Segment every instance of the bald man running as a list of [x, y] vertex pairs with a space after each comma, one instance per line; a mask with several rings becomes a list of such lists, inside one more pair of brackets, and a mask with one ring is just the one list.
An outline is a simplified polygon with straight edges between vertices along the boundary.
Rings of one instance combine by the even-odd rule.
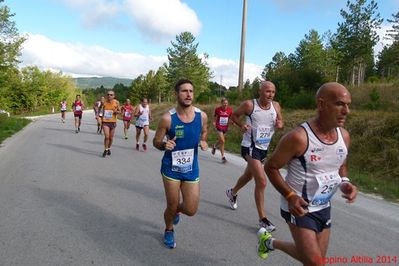
[[[281, 215], [286, 221], [295, 243], [273, 239], [271, 234], [261, 229], [258, 233], [258, 255], [262, 258], [266, 258], [271, 250], [279, 249], [306, 265], [324, 265], [324, 259], [326, 255], [329, 241], [331, 222], [331, 206], [330, 199], [339, 188], [349, 203], [354, 201], [357, 194], [357, 189], [347, 178], [348, 171], [346, 161], [350, 140], [349, 133], [343, 128], [346, 118], [349, 113], [349, 106], [351, 102], [351, 96], [347, 89], [339, 83], [331, 82], [321, 86], [316, 94], [317, 110], [317, 115], [313, 118], [286, 134], [280, 141], [275, 151], [265, 165], [265, 170], [271, 182], [282, 196], [281, 207]], [[279, 170], [287, 164], [287, 175], [284, 181]]]

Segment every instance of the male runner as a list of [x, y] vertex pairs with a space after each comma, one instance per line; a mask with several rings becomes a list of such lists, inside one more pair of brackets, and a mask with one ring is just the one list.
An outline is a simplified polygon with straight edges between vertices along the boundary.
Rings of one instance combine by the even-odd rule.
[[[199, 179], [198, 150], [198, 144], [202, 150], [207, 150], [207, 115], [199, 109], [191, 105], [194, 98], [194, 88], [191, 80], [179, 80], [175, 86], [175, 93], [177, 101], [177, 106], [162, 116], [158, 125], [153, 142], [154, 147], [160, 150], [166, 150], [162, 160], [161, 170], [164, 186], [167, 206], [164, 213], [165, 226], [164, 239], [164, 244], [169, 248], [176, 248], [173, 226], [179, 222], [180, 217], [179, 213], [183, 213], [189, 216], [193, 216], [197, 212], [200, 192]], [[166, 135], [167, 141], [163, 141]], [[180, 201], [180, 193], [183, 197]]]
[[[347, 177], [348, 172], [346, 161], [350, 139], [349, 133], [343, 128], [346, 118], [350, 111], [351, 96], [347, 89], [341, 84], [334, 82], [330, 82], [321, 86], [316, 94], [317, 110], [317, 115], [313, 118], [287, 133], [280, 141], [275, 151], [265, 165], [265, 170], [271, 182], [281, 195], [281, 215], [286, 221], [295, 243], [273, 239], [271, 234], [261, 229], [258, 233], [259, 240], [258, 247], [258, 255], [262, 258], [266, 258], [269, 252], [275, 249], [279, 249], [306, 265], [324, 265], [323, 259], [326, 255], [329, 241], [331, 224], [331, 205], [330, 200], [339, 187], [342, 192], [342, 197], [346, 198], [349, 203], [355, 200], [357, 193], [357, 187], [352, 185]], [[287, 175], [284, 179], [278, 170], [287, 165]]]
[[115, 95], [114, 91], [111, 90], [107, 92], [107, 97], [103, 105], [104, 106], [102, 123], [104, 135], [104, 151], [102, 155], [104, 157], [106, 157], [106, 155], [111, 155], [111, 151], [110, 150], [115, 132], [117, 121], [117, 116], [120, 112], [120, 107], [119, 102], [115, 99]]
[[147, 149], [147, 147], [146, 143], [148, 138], [149, 132], [149, 123], [152, 118], [151, 116], [150, 107], [149, 107], [147, 98], [142, 98], [141, 102], [136, 108], [135, 113], [135, 117], [137, 117], [135, 125], [136, 129], [136, 150], [139, 150], [139, 141], [142, 129], [144, 131], [144, 135], [142, 147], [145, 152]]
[[[270, 232], [275, 230], [275, 226], [267, 219], [264, 207], [264, 194], [266, 186], [266, 175], [263, 169], [263, 163], [266, 157], [268, 148], [276, 128], [283, 128], [283, 122], [279, 103], [273, 100], [276, 92], [275, 85], [269, 81], [263, 81], [260, 86], [258, 99], [248, 100], [243, 102], [232, 115], [232, 120], [241, 128], [244, 133], [241, 145], [241, 155], [247, 162], [247, 166], [243, 174], [232, 189], [228, 189], [226, 192], [231, 208], [236, 210], [237, 206], [237, 193], [243, 187], [253, 178], [255, 182], [255, 201], [259, 217], [259, 227], [263, 227]], [[246, 123], [242, 123], [239, 119], [241, 115], [246, 115]]]
[[65, 99], [61, 101], [60, 106], [61, 116], [61, 120], [64, 124], [65, 122], [65, 114], [67, 110], [67, 104], [66, 99]]
[[219, 147], [221, 155], [223, 164], [224, 163], [228, 162], [227, 161], [224, 155], [225, 138], [225, 134], [227, 133], [230, 120], [230, 118], [233, 112], [232, 108], [228, 106], [228, 101], [226, 98], [222, 98], [221, 102], [221, 106], [217, 107], [214, 112], [214, 123], [213, 123], [216, 129], [218, 135], [218, 139], [217, 143], [213, 145], [211, 154], [214, 155], [216, 151], [217, 147], [218, 149]]
[[126, 101], [122, 107], [121, 110], [123, 117], [124, 131], [125, 139], [128, 139], [128, 130], [130, 127], [130, 123], [132, 118], [133, 112], [133, 107], [131, 104], [130, 99], [126, 99]]
[[85, 106], [82, 100], [80, 95], [76, 95], [76, 98], [73, 104], [72, 103], [72, 108], [74, 113], [75, 125], [75, 131], [77, 134], [80, 130], [81, 123], [83, 110], [85, 109]]

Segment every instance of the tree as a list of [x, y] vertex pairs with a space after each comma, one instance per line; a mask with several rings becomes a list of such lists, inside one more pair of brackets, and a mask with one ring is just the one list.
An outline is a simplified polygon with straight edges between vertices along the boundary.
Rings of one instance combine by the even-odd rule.
[[399, 78], [399, 12], [395, 13], [397, 14], [392, 14], [393, 19], [388, 19], [388, 22], [392, 23], [392, 29], [387, 31], [386, 35], [386, 39], [394, 41], [391, 46], [385, 46], [378, 56], [378, 61], [377, 66], [378, 72], [381, 76], [389, 78], [394, 77]]
[[[18, 58], [20, 52], [21, 46], [25, 40], [25, 38], [20, 36], [18, 33], [15, 22], [11, 20], [15, 14], [10, 14], [10, 9], [6, 6], [0, 6], [0, 70], [4, 71], [5, 68], [15, 67], [19, 63]], [[4, 0], [0, 0], [1, 4]]]
[[181, 79], [188, 79], [193, 82], [197, 95], [199, 96], [201, 92], [207, 91], [209, 80], [212, 76], [212, 74], [206, 62], [207, 55], [205, 55], [204, 60], [201, 60], [197, 54], [198, 43], [195, 43], [195, 37], [189, 32], [184, 32], [176, 36], [176, 42], [171, 42], [172, 47], [167, 48], [168, 58], [169, 64], [165, 66], [167, 74], [167, 77], [169, 84], [174, 84]]
[[392, 23], [392, 29], [388, 30], [386, 34], [387, 39], [391, 40], [395, 42], [398, 42], [399, 40], [399, 10], [396, 14], [392, 14], [392, 19], [387, 19], [388, 22]]
[[298, 74], [300, 80], [299, 87], [307, 89], [315, 89], [319, 87], [321, 83], [327, 79], [325, 79], [328, 68], [326, 58], [326, 52], [323, 45], [321, 38], [317, 31], [311, 30], [307, 36], [305, 33], [305, 38], [300, 41], [299, 45], [296, 49], [295, 60], [295, 64]]
[[[17, 30], [15, 22], [12, 19], [14, 15], [7, 6], [1, 4], [0, 9], [0, 107], [3, 109], [11, 109], [12, 103], [12, 93], [15, 87], [17, 87], [20, 81], [18, 71], [16, 67], [18, 63], [18, 57], [20, 53], [21, 46], [25, 39], [24, 37], [20, 37]], [[0, 4], [5, 1], [0, 0]]]
[[344, 22], [338, 24], [338, 29], [332, 44], [333, 47], [338, 50], [341, 56], [340, 61], [340, 65], [343, 70], [350, 74], [346, 79], [353, 85], [356, 83], [358, 85], [363, 82], [367, 71], [372, 71], [374, 64], [373, 48], [379, 40], [376, 30], [381, 26], [382, 20], [377, 12], [378, 6], [376, 0], [371, 0], [367, 6], [366, 4], [366, 0], [355, 0], [354, 3], [348, 0], [347, 5], [348, 11], [341, 9], [340, 14], [344, 18]]

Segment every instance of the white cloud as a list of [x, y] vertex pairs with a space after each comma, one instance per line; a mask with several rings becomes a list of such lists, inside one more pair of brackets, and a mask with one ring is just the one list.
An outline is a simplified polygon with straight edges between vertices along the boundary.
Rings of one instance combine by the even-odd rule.
[[81, 17], [83, 25], [91, 27], [95, 26], [109, 20], [113, 17], [117, 15], [121, 10], [121, 4], [116, 1], [98, 0], [84, 0], [86, 1], [78, 0], [63, 0], [69, 7], [76, 9], [81, 13]]
[[[36, 34], [28, 34], [28, 38], [23, 46], [21, 67], [34, 65], [43, 70], [61, 71], [74, 77], [89, 76], [108, 76], [133, 79], [142, 74], [147, 74], [149, 70], [156, 70], [167, 61], [167, 55], [155, 56], [150, 56], [133, 53], [123, 53], [117, 52], [98, 46], [88, 46], [77, 43], [62, 43], [54, 41], [42, 35]], [[227, 60], [214, 57], [208, 57], [207, 62], [214, 75], [213, 81], [220, 83], [225, 87], [237, 86], [238, 81], [239, 61]], [[248, 79], [252, 82], [256, 77], [260, 77], [263, 67], [256, 64], [246, 63], [244, 67], [244, 82]]]
[[[208, 65], [213, 72], [214, 76], [212, 80], [226, 87], [234, 86], [238, 86], [239, 62], [231, 60], [222, 59], [214, 57], [207, 58]], [[244, 83], [248, 78], [252, 82], [255, 78], [260, 76], [264, 67], [250, 63], [244, 63]]]
[[82, 21], [85, 26], [93, 27], [106, 22], [111, 24], [116, 23], [111, 19], [123, 13], [131, 17], [137, 27], [137, 30], [146, 38], [150, 40], [162, 43], [168, 42], [182, 32], [187, 31], [191, 32], [194, 36], [198, 36], [201, 28], [201, 23], [198, 18], [196, 12], [186, 4], [180, 0], [88, 0], [61, 0], [68, 6], [80, 12]]
[[22, 52], [22, 62], [21, 67], [31, 65], [35, 65], [44, 70], [48, 69], [61, 71], [76, 76], [108, 76], [128, 78], [134, 78], [141, 74], [145, 74], [150, 70], [156, 70], [167, 60], [167, 56], [146, 56], [134, 53], [123, 53], [115, 52], [105, 48], [97, 46], [88, 46], [80, 44], [64, 43], [55, 42], [42, 35], [29, 34], [28, 39], [24, 44]]
[[153, 40], [161, 42], [167, 41], [184, 31], [190, 31], [194, 36], [198, 35], [201, 28], [201, 24], [194, 10], [193, 10], [186, 4], [178, 0], [145, 0], [147, 1], [139, 0], [126, 0], [125, 2], [126, 10], [133, 18], [137, 25], [140, 32]]

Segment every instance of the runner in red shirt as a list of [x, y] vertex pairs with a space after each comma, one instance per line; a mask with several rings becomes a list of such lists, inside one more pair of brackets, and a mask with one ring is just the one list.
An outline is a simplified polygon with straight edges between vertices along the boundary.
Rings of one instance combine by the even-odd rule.
[[214, 144], [212, 150], [212, 154], [214, 155], [216, 151], [216, 148], [219, 148], [221, 153], [223, 163], [226, 163], [227, 161], [224, 155], [225, 134], [227, 133], [230, 120], [230, 118], [233, 112], [232, 108], [228, 106], [228, 101], [226, 98], [222, 98], [221, 102], [221, 106], [220, 106], [215, 109], [214, 116], [214, 121], [213, 123], [217, 131], [218, 136], [218, 140], [216, 144]]
[[73, 113], [74, 111], [75, 125], [75, 131], [77, 134], [80, 130], [81, 123], [83, 110], [84, 110], [85, 106], [82, 100], [80, 95], [76, 95], [76, 99], [72, 105]]
[[126, 99], [126, 101], [124, 105], [122, 107], [123, 121], [124, 125], [124, 129], [125, 139], [128, 139], [128, 129], [130, 128], [130, 124], [133, 114], [134, 108], [131, 104], [130, 99]]

